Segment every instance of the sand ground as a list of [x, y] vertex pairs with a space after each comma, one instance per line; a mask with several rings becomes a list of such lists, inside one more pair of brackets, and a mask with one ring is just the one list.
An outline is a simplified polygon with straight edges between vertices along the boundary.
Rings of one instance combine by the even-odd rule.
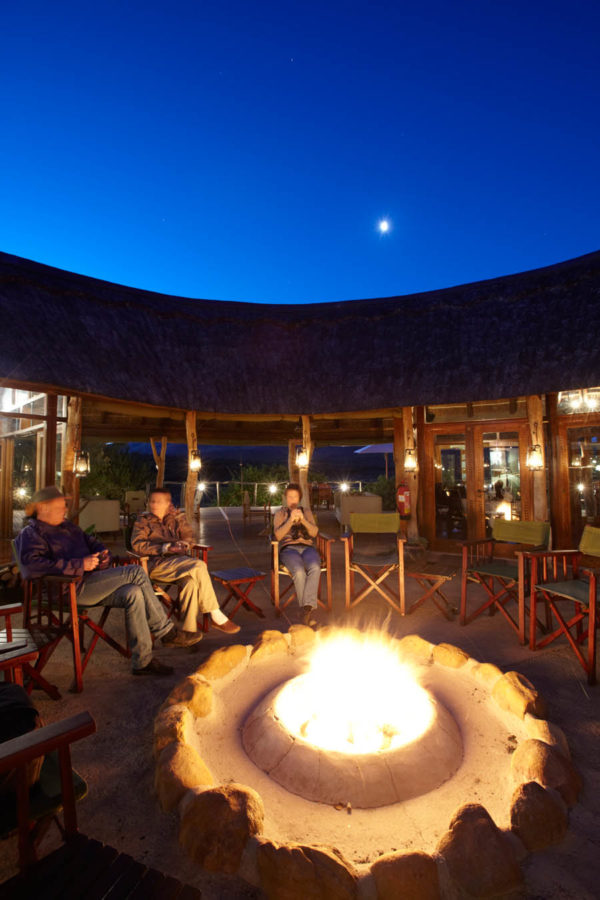
[[[177, 842], [178, 816], [161, 813], [153, 791], [152, 725], [159, 706], [174, 685], [228, 639], [212, 629], [195, 652], [160, 649], [156, 655], [176, 668], [173, 676], [165, 679], [133, 679], [127, 661], [100, 642], [85, 673], [83, 694], [71, 694], [72, 664], [68, 643], [63, 641], [44, 672], [60, 689], [63, 699], [55, 702], [36, 690], [33, 698], [47, 724], [83, 710], [89, 710], [97, 723], [97, 733], [72, 747], [73, 764], [88, 783], [88, 795], [78, 806], [80, 830], [202, 890], [204, 898], [258, 898], [260, 893], [241, 879], [205, 872], [188, 859]], [[568, 837], [558, 846], [529, 857], [524, 864], [527, 898], [590, 900], [600, 896], [600, 688], [589, 686], [572, 652], [562, 640], [535, 654], [520, 646], [515, 635], [501, 617], [482, 616], [465, 628], [446, 620], [433, 604], [426, 604], [405, 619], [382, 608], [384, 601], [369, 599], [359, 607], [362, 621], [378, 621], [398, 636], [415, 632], [434, 642], [446, 641], [458, 645], [475, 658], [495, 663], [504, 670], [516, 670], [527, 676], [544, 696], [549, 708], [548, 718], [566, 731], [574, 762], [584, 777], [584, 790], [579, 804], [571, 811]], [[198, 538], [213, 546], [209, 559], [211, 569], [248, 565], [269, 572], [269, 540], [261, 534], [262, 522], [243, 526], [240, 509], [203, 511]], [[242, 629], [235, 642], [251, 644], [265, 627], [286, 630], [298, 617], [297, 609], [289, 608], [287, 616], [276, 618], [270, 601], [268, 578], [252, 594], [267, 616], [263, 621], [244, 609], [235, 617]], [[397, 844], [382, 838], [348, 854], [359, 861], [391, 846], [431, 849], [432, 834], [411, 836], [415, 816], [407, 815]], [[342, 544], [333, 544], [334, 574], [334, 609], [328, 621], [322, 612], [321, 622], [344, 623]], [[10, 839], [0, 843], [0, 882], [16, 871], [16, 840]], [[317, 805], [296, 800], [291, 805], [299, 835]], [[447, 809], [428, 814], [436, 832], [447, 828]], [[339, 530], [331, 512], [320, 514], [321, 528], [335, 536]], [[116, 610], [108, 620], [116, 638], [123, 637], [123, 616]], [[495, 778], [504, 778], [490, 756], [484, 778], [491, 784]], [[458, 605], [460, 586], [456, 578], [448, 587], [447, 595]], [[49, 850], [59, 842], [53, 830], [45, 839], [43, 850]], [[265, 788], [268, 823], [276, 817]], [[407, 588], [409, 599], [417, 589], [410, 581]], [[118, 542], [111, 546], [118, 553]]]

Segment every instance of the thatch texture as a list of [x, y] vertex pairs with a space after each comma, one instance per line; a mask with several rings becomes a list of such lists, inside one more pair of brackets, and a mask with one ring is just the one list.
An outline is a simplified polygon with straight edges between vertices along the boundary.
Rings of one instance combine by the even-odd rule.
[[274, 413], [311, 414], [510, 397], [600, 384], [597, 318], [600, 298], [600, 251], [550, 267], [443, 290], [401, 297], [294, 306], [183, 299], [129, 288], [51, 268], [0, 252], [0, 299], [1, 333], [0, 378], [5, 380], [172, 407], [227, 413]]

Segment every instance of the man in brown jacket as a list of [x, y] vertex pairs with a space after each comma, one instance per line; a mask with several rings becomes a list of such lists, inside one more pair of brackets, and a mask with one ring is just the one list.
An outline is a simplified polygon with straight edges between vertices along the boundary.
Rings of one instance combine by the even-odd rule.
[[206, 564], [201, 560], [188, 556], [187, 551], [194, 542], [193, 530], [184, 513], [174, 508], [170, 491], [161, 487], [151, 490], [148, 503], [149, 511], [139, 515], [134, 525], [132, 535], [132, 549], [139, 554], [148, 557], [149, 576], [166, 583], [170, 582], [179, 584], [180, 623], [184, 632], [196, 632], [199, 616], [204, 613], [210, 613], [213, 626], [229, 635], [237, 633], [241, 628], [227, 618], [220, 609]]

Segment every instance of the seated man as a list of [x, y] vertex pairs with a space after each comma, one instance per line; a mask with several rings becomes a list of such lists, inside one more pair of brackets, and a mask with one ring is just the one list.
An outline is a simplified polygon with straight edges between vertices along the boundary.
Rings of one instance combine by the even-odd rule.
[[124, 608], [132, 656], [133, 675], [171, 675], [174, 669], [161, 663], [152, 657], [152, 635], [168, 646], [186, 647], [197, 641], [179, 633], [168, 620], [144, 570], [138, 565], [110, 567], [110, 553], [100, 542], [66, 519], [66, 498], [56, 486], [50, 486], [36, 492], [28, 509], [31, 516], [29, 523], [16, 538], [17, 551], [27, 578], [34, 578], [46, 575], [61, 575], [74, 576], [78, 579], [77, 602], [79, 606], [90, 607], [98, 605]]
[[290, 483], [286, 488], [282, 507], [275, 515], [273, 525], [275, 538], [280, 544], [280, 561], [288, 570], [292, 577], [298, 602], [303, 612], [303, 620], [306, 625], [316, 624], [313, 615], [318, 603], [318, 592], [321, 573], [321, 558], [313, 542], [319, 531], [309, 507], [305, 509], [299, 504], [302, 498], [302, 489], [298, 483]]
[[229, 635], [239, 632], [240, 627], [227, 618], [220, 609], [206, 564], [201, 560], [188, 556], [187, 551], [194, 542], [193, 530], [184, 513], [174, 508], [170, 491], [161, 487], [151, 490], [148, 503], [149, 511], [139, 515], [134, 524], [131, 541], [133, 552], [149, 557], [148, 566], [150, 575], [160, 581], [180, 584], [179, 598], [181, 626], [185, 633], [196, 633], [199, 616], [203, 613], [210, 613], [213, 626]]

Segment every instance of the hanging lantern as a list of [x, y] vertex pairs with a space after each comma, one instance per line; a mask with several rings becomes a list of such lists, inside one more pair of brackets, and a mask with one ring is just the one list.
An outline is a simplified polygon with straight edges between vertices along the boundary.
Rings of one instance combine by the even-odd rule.
[[191, 450], [189, 458], [189, 468], [190, 472], [199, 472], [202, 466], [202, 462], [200, 453], [196, 450]]
[[526, 464], [531, 471], [538, 471], [543, 469], [543, 458], [542, 449], [539, 444], [535, 444], [530, 446], [527, 453]]
[[418, 469], [418, 462], [416, 453], [415, 449], [409, 448], [405, 450], [404, 459], [404, 468], [405, 472], [416, 472]]
[[90, 460], [88, 452], [81, 450], [75, 450], [74, 456], [73, 473], [79, 478], [87, 476], [90, 472]]
[[296, 456], [295, 460], [297, 468], [308, 468], [309, 462], [308, 452], [304, 446], [298, 446], [296, 449]]

